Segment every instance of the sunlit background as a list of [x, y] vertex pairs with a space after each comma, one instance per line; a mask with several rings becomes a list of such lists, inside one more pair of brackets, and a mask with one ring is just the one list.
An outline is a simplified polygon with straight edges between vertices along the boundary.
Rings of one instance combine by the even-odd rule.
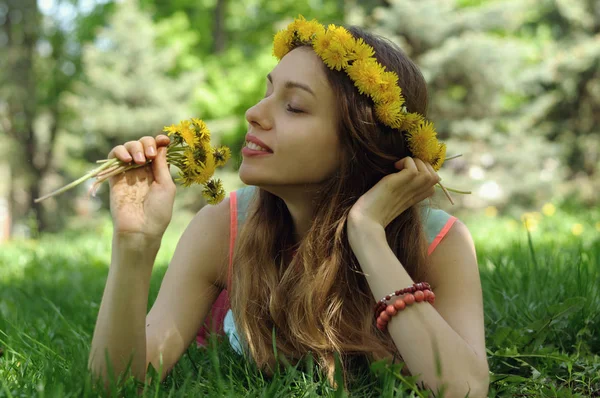
[[[518, 0], [514, 1], [460, 0], [345, 1], [341, 0], [179, 0], [175, 1], [45, 0], [4, 0], [0, 2], [0, 149], [0, 240], [37, 238], [41, 233], [105, 226], [108, 219], [108, 185], [102, 186], [95, 198], [86, 194], [92, 181], [36, 205], [32, 200], [76, 179], [94, 166], [115, 145], [161, 131], [161, 127], [192, 116], [204, 119], [213, 133], [213, 143], [228, 145], [235, 154], [226, 167], [216, 171], [228, 192], [243, 186], [237, 175], [243, 138], [246, 132], [245, 110], [263, 97], [266, 75], [277, 62], [271, 54], [272, 35], [299, 14], [325, 22], [360, 25], [398, 43], [420, 67], [429, 85], [429, 116], [436, 124], [440, 138], [448, 144], [448, 156], [463, 155], [446, 163], [440, 173], [447, 186], [473, 192], [469, 195], [453, 195], [456, 205], [450, 205], [440, 193], [434, 200], [438, 206], [468, 222], [477, 239], [497, 239], [497, 234], [548, 233], [584, 238], [600, 234], [598, 203], [600, 148], [600, 11], [593, 1]], [[200, 193], [202, 187], [178, 188], [175, 223], [185, 224], [206, 203]]]

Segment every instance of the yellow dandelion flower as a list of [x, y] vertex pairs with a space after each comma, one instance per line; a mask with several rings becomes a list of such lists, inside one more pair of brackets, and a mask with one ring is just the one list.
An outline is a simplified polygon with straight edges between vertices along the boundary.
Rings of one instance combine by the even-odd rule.
[[489, 206], [485, 208], [484, 213], [486, 217], [488, 217], [493, 218], [497, 216], [498, 212], [497, 208], [494, 206]]
[[194, 118], [192, 119], [194, 126], [194, 130], [197, 138], [197, 142], [208, 141], [209, 141], [211, 137], [210, 132], [207, 126], [203, 120]]
[[273, 54], [276, 58], [280, 60], [291, 50], [291, 46], [293, 39], [293, 31], [287, 30], [282, 30], [276, 33], [274, 38], [273, 49]]
[[376, 104], [375, 109], [376, 116], [379, 121], [388, 126], [398, 123], [398, 119], [402, 117], [401, 108], [398, 102], [395, 102]]
[[600, 232], [600, 222], [596, 222], [595, 225], [595, 229]]
[[348, 74], [361, 94], [373, 95], [371, 93], [376, 93], [381, 82], [381, 76], [383, 71], [383, 67], [378, 62], [373, 59], [370, 59], [366, 61], [356, 61], [346, 69]]
[[163, 132], [166, 132], [168, 136], [173, 136], [171, 135], [177, 134], [177, 126], [175, 125], [169, 125], [171, 126], [167, 126], [163, 127]]
[[364, 61], [374, 56], [374, 49], [370, 45], [366, 44], [362, 38], [358, 38], [360, 39], [354, 41], [351, 48], [349, 50], [349, 58], [352, 60], [360, 60]]
[[577, 223], [572, 226], [571, 231], [574, 236], [579, 236], [583, 233], [584, 229], [583, 225], [579, 223]]
[[540, 219], [541, 219], [541, 214], [537, 212], [525, 212], [521, 217], [521, 219], [525, 227], [528, 231], [532, 232], [536, 230]]
[[556, 210], [555, 206], [551, 203], [547, 203], [543, 205], [542, 209], [542, 213], [545, 215], [550, 217], [554, 215], [556, 211]]
[[328, 27], [327, 31], [332, 33], [333, 40], [343, 45], [343, 46], [347, 51], [354, 47], [355, 40], [351, 33], [345, 28], [341, 26], [336, 26], [332, 24]]
[[301, 41], [308, 42], [312, 41], [315, 35], [325, 34], [325, 27], [314, 19], [310, 21], [303, 20], [302, 23], [296, 25], [295, 29], [297, 34]]
[[213, 176], [216, 167], [214, 155], [210, 152], [206, 154], [205, 161], [201, 165], [195, 180], [199, 184], [204, 184]]
[[440, 170], [445, 160], [446, 156], [446, 144], [440, 142], [438, 151], [436, 154], [434, 159], [431, 164], [433, 168], [436, 172]]
[[217, 167], [219, 167], [224, 166], [231, 156], [231, 149], [225, 146], [222, 146], [214, 150], [213, 155], [215, 159], [216, 168]]
[[336, 42], [332, 42], [328, 48], [322, 53], [322, 58], [324, 62], [330, 69], [334, 69], [338, 71], [348, 66], [348, 62], [347, 51], [341, 43]]
[[402, 131], [412, 131], [418, 128], [425, 120], [423, 116], [417, 113], [406, 113], [402, 120], [402, 124], [403, 125], [396, 127]]
[[385, 89], [380, 88], [377, 92], [376, 96], [372, 96], [374, 102], [379, 103], [392, 102], [396, 101], [402, 109], [404, 105], [405, 101], [400, 87], [396, 85], [394, 86], [390, 86]]
[[184, 150], [182, 163], [184, 168], [184, 173], [187, 174], [189, 173], [194, 174], [199, 170], [199, 165], [198, 161], [196, 157], [196, 153], [197, 149], [189, 147]]
[[198, 142], [198, 140], [193, 130], [187, 126], [182, 128], [181, 127], [180, 134], [186, 144], [193, 149], [196, 145]]
[[437, 134], [433, 125], [433, 123], [426, 121], [419, 126], [419, 128], [413, 130], [407, 134], [408, 145], [413, 156], [427, 163], [432, 163], [439, 151], [439, 144], [437, 138], [436, 139]]
[[329, 47], [332, 43], [333, 37], [332, 33], [327, 30], [324, 34], [320, 34], [316, 36], [313, 42], [313, 48], [316, 54], [322, 57], [325, 52]]
[[219, 203], [225, 198], [226, 194], [223, 188], [222, 183], [220, 179], [212, 179], [206, 183], [203, 191], [203, 195], [207, 200], [208, 204], [214, 205]]

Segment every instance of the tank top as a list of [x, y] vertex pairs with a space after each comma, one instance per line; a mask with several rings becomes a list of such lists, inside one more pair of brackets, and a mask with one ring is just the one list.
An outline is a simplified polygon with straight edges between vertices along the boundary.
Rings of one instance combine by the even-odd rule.
[[[212, 332], [221, 335], [226, 335], [233, 349], [242, 354], [242, 343], [237, 331], [230, 305], [228, 292], [231, 288], [231, 281], [233, 254], [234, 246], [237, 233], [246, 219], [249, 203], [257, 188], [252, 185], [230, 192], [230, 234], [227, 288], [222, 290], [212, 307], [197, 335], [196, 341], [198, 346], [203, 346], [207, 345], [208, 334]], [[428, 256], [432, 253], [439, 244], [455, 222], [457, 218], [440, 209], [424, 206], [421, 213], [428, 244]]]

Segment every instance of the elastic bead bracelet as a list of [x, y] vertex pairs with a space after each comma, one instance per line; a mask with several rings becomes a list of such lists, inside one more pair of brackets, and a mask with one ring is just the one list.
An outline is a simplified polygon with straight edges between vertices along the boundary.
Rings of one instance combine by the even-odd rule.
[[388, 306], [387, 301], [391, 299], [391, 298], [395, 296], [399, 296], [408, 293], [414, 293], [418, 291], [431, 290], [429, 283], [425, 282], [419, 282], [412, 285], [408, 287], [391, 293], [387, 295], [383, 298], [377, 302], [374, 308], [374, 314], [377, 318], [382, 310], [383, 311]]
[[401, 298], [396, 299], [392, 304], [386, 306], [377, 316], [376, 324], [378, 329], [384, 331], [388, 323], [394, 315], [416, 302], [428, 302], [433, 304], [435, 300], [435, 295], [430, 289], [426, 289], [422, 290], [419, 290], [414, 293], [407, 293]]

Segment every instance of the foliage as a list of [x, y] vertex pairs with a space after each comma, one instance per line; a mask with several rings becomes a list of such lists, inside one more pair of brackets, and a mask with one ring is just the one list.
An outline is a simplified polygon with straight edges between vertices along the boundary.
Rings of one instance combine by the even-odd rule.
[[[546, 206], [546, 214], [531, 231], [531, 246], [524, 227], [487, 243], [508, 220], [489, 217], [484, 220], [465, 220], [476, 240], [484, 295], [486, 338], [492, 378], [489, 396], [594, 396], [600, 393], [600, 338], [594, 332], [600, 328], [600, 290], [595, 282], [600, 279], [600, 241], [597, 234], [551, 233], [571, 225], [578, 213], [568, 208], [555, 208], [553, 213]], [[111, 224], [107, 221], [86, 223], [62, 236], [47, 236], [39, 241], [17, 241], [3, 246], [0, 256], [0, 346], [5, 353], [0, 359], [0, 397], [41, 395], [70, 397], [93, 395], [92, 382], [86, 370], [91, 338], [110, 262]], [[213, 340], [208, 348], [199, 348], [192, 344], [163, 383], [153, 382], [144, 395], [157, 396], [280, 396], [343, 396], [342, 392], [331, 388], [308, 357], [305, 362], [276, 374], [272, 380], [265, 377], [251, 363], [234, 352], [226, 341]], [[348, 395], [360, 397], [399, 396], [427, 396], [400, 374], [398, 364], [387, 366], [375, 362], [371, 367], [358, 367]], [[177, 240], [192, 214], [179, 215], [166, 232], [152, 277], [148, 309], [153, 304]], [[584, 228], [600, 228], [600, 212], [589, 214]], [[117, 395], [134, 396], [136, 384], [130, 379]]]
[[511, 206], [535, 206], [550, 198], [563, 199], [574, 193], [591, 204], [596, 196], [592, 187], [598, 184], [598, 114], [599, 99], [596, 88], [599, 81], [600, 43], [597, 39], [600, 27], [593, 1], [489, 1], [393, 0], [389, 8], [378, 8], [373, 15], [374, 21], [369, 27], [398, 42], [422, 69], [431, 93], [430, 113], [442, 135], [446, 134], [449, 156], [459, 151], [465, 157], [453, 162], [453, 173], [463, 177], [465, 185], [474, 188], [476, 195], [464, 198], [464, 206], [479, 208], [492, 204], [502, 209]]

